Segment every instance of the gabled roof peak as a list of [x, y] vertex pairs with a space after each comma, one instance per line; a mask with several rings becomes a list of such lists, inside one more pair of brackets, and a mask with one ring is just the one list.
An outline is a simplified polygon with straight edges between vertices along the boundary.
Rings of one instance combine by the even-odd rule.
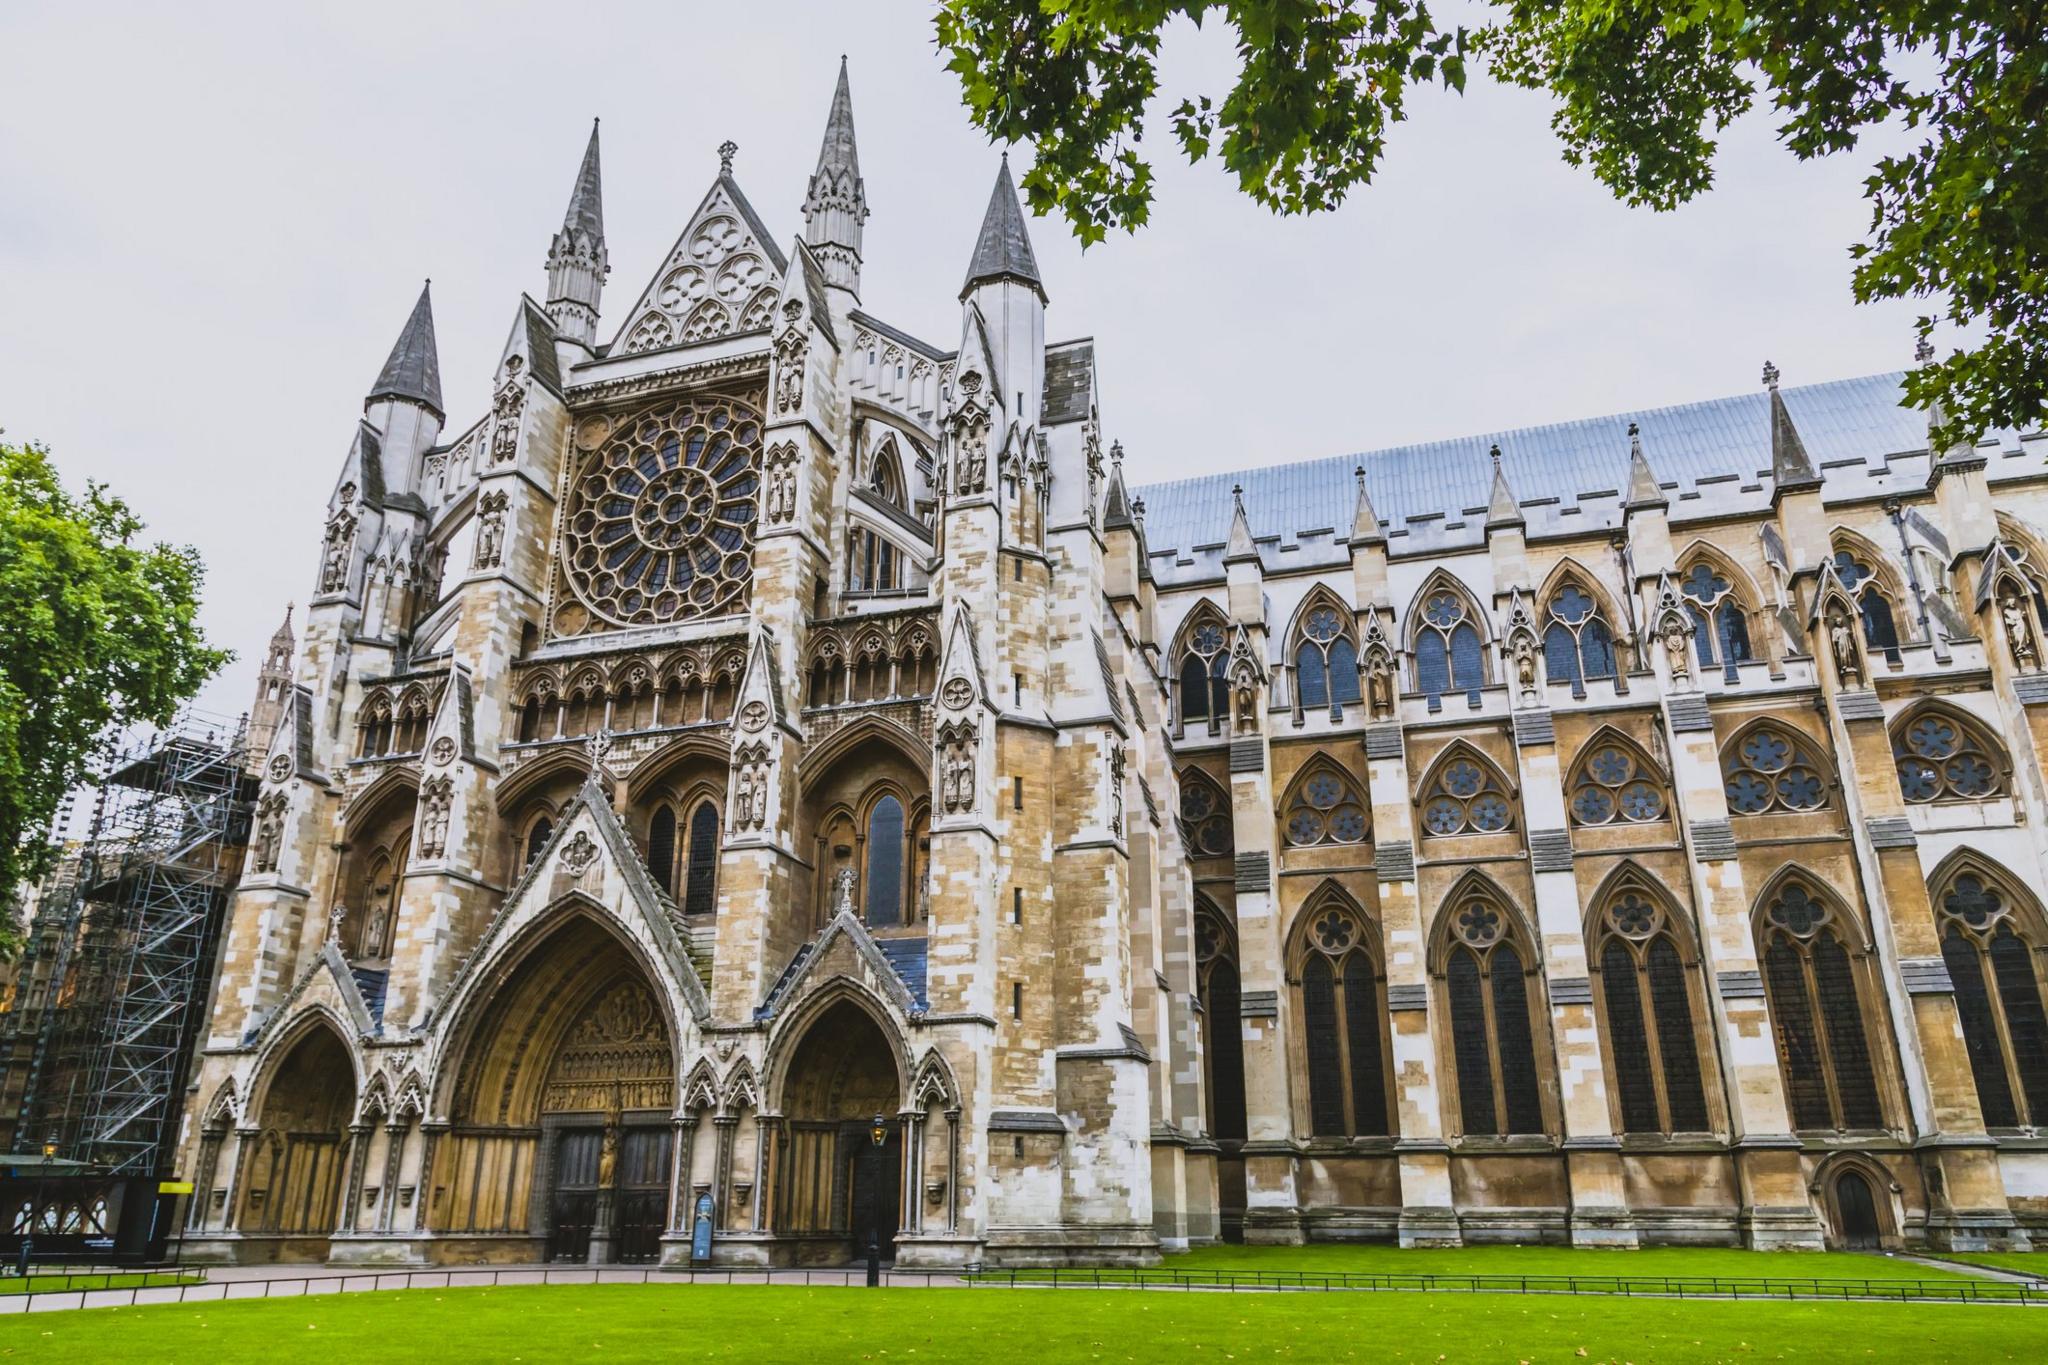
[[962, 289], [962, 298], [978, 284], [1010, 278], [1029, 285], [1044, 299], [1044, 291], [1019, 200], [1005, 152], [1001, 164]]
[[367, 397], [371, 400], [390, 397], [420, 402], [439, 415], [443, 414], [436, 345], [430, 295], [431, 283], [427, 280], [407, 321]]

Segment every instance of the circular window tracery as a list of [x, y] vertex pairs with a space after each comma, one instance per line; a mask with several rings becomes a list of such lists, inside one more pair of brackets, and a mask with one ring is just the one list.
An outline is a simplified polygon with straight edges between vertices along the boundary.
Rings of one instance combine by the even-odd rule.
[[1789, 733], [1770, 726], [1753, 730], [1724, 760], [1724, 790], [1733, 813], [1756, 814], [1778, 810], [1801, 811], [1818, 809], [1827, 802], [1827, 788], [1816, 761]]
[[1474, 833], [1498, 833], [1510, 828], [1513, 809], [1488, 768], [1471, 758], [1458, 756], [1443, 765], [1423, 803], [1423, 825], [1429, 834], [1440, 836]]
[[731, 614], [744, 606], [749, 583], [762, 431], [759, 415], [734, 400], [706, 395], [651, 409], [615, 425], [607, 442], [587, 459], [571, 488], [565, 535], [566, 576], [577, 597], [596, 615], [616, 625], [629, 626]]
[[1202, 856], [1228, 856], [1234, 851], [1234, 832], [1231, 814], [1219, 798], [1217, 790], [1199, 777], [1189, 776], [1182, 779], [1180, 798], [1180, 814], [1184, 837], [1193, 853]]
[[1365, 839], [1369, 825], [1362, 797], [1350, 781], [1332, 769], [1320, 768], [1300, 783], [1288, 808], [1285, 830], [1288, 843], [1294, 847], [1328, 843], [1358, 843]]
[[1571, 811], [1577, 824], [1598, 825], [1613, 822], [1646, 822], [1660, 819], [1664, 813], [1664, 800], [1658, 784], [1646, 778], [1633, 754], [1619, 745], [1609, 744], [1595, 749], [1581, 770], [1571, 798]]
[[1997, 794], [2001, 786], [1998, 769], [1986, 747], [1966, 727], [1950, 717], [1936, 713], [1919, 715], [1894, 736], [1894, 756], [1903, 796], [1908, 802], [1925, 803], [1943, 800], [1980, 800]]

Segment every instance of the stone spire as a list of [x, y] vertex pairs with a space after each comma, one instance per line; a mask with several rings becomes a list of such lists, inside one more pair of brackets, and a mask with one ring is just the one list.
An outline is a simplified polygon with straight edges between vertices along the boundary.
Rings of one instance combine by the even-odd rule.
[[1232, 488], [1234, 512], [1224, 556], [1225, 564], [1245, 560], [1257, 562], [1258, 554], [1250, 527], [1242, 493], [1242, 485], [1237, 485]]
[[1350, 540], [1353, 545], [1380, 543], [1385, 540], [1376, 511], [1370, 499], [1367, 488], [1364, 465], [1360, 464], [1354, 471], [1357, 483], [1357, 494]]
[[1625, 510], [1656, 507], [1668, 507], [1668, 502], [1644, 452], [1638, 425], [1632, 421], [1627, 428], [1630, 441], [1630, 472], [1627, 497], [1624, 506]]
[[291, 693], [291, 675], [296, 639], [291, 626], [292, 605], [288, 604], [283, 621], [271, 638], [264, 660], [260, 668], [255, 697], [250, 709], [246, 767], [254, 773], [267, 756]]
[[1779, 389], [1780, 373], [1775, 365], [1766, 360], [1763, 371], [1763, 381], [1768, 390], [1774, 494], [1818, 488], [1822, 480], [1806, 451]]
[[1525, 521], [1514, 493], [1505, 475], [1502, 465], [1502, 453], [1497, 443], [1490, 448], [1493, 476], [1486, 526], [1489, 531], [1499, 527], [1523, 526]]
[[1135, 529], [1135, 519], [1123, 472], [1123, 449], [1120, 442], [1113, 442], [1111, 448], [1111, 470], [1103, 504], [1102, 524], [1105, 531], [1122, 528]]
[[561, 227], [552, 240], [547, 259], [548, 283], [547, 311], [559, 335], [586, 344], [594, 339], [602, 288], [609, 271], [603, 221], [598, 121], [594, 119], [591, 132]]
[[1005, 152], [962, 289], [963, 299], [979, 284], [1013, 279], [1032, 288], [1043, 302], [1045, 295]]
[[437, 350], [428, 281], [367, 397], [368, 402], [373, 403], [380, 399], [393, 399], [418, 403], [431, 410], [437, 419], [444, 416], [440, 386]]
[[816, 168], [810, 179], [803, 208], [806, 241], [823, 268], [828, 285], [846, 290], [858, 297], [862, 255], [863, 225], [869, 215], [858, 159], [846, 60], [843, 55]]
[[[1947, 424], [1945, 407], [1937, 399], [1926, 409], [1930, 452], [1934, 457], [1930, 463], [1928, 483], [1931, 488], [1944, 474], [1967, 468], [1983, 468], [1988, 462], [1976, 452], [1975, 442], [1959, 437], [1936, 453], [1934, 439], [1935, 429]], [[1932, 363], [1936, 354], [1932, 343], [1922, 337], [1916, 345], [1914, 360], [1917, 366], [1924, 367]]]

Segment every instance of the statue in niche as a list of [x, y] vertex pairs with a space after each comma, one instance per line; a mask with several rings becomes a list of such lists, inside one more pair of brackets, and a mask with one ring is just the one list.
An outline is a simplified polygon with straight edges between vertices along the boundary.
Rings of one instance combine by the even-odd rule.
[[1856, 688], [1862, 685], [1862, 670], [1853, 627], [1845, 610], [1838, 605], [1829, 610], [1826, 626], [1839, 682], [1843, 688]]
[[1535, 700], [1537, 686], [1536, 653], [1533, 636], [1525, 633], [1516, 638], [1513, 647], [1513, 661], [1518, 690], [1524, 702]]
[[387, 955], [390, 920], [390, 898], [387, 891], [380, 888], [379, 894], [374, 898], [372, 908], [366, 917], [358, 946], [360, 957], [366, 959], [381, 959]]
[[1665, 618], [1662, 634], [1662, 642], [1666, 655], [1670, 674], [1674, 681], [1690, 677], [1690, 653], [1684, 630], [1676, 615], [1672, 614]]
[[843, 911], [850, 914], [855, 913], [854, 898], [854, 890], [856, 878], [854, 869], [849, 865], [840, 867], [835, 873], [833, 880], [832, 911], [835, 915]]
[[2000, 595], [2000, 615], [2010, 651], [2016, 664], [2024, 670], [2032, 670], [2038, 667], [2038, 653], [2024, 598], [2009, 585]]
[[1370, 717], [1376, 721], [1391, 718], [1394, 708], [1393, 670], [1390, 659], [1382, 653], [1375, 652], [1368, 658], [1366, 687]]
[[278, 864], [286, 799], [282, 792], [274, 792], [262, 800], [258, 821], [256, 847], [256, 871], [260, 873], [275, 872]]
[[1241, 734], [1256, 734], [1259, 727], [1257, 678], [1252, 669], [1247, 666], [1237, 669], [1234, 681], [1234, 706], [1237, 732]]

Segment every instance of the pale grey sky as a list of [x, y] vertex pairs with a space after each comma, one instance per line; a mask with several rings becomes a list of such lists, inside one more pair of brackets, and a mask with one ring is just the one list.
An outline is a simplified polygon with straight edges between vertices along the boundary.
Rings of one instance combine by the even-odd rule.
[[[368, 388], [425, 276], [431, 276], [451, 433], [476, 418], [520, 290], [543, 293], [543, 260], [593, 116], [602, 116], [606, 222], [613, 270], [600, 334], [608, 339], [715, 174], [718, 143], [738, 141], [737, 179], [780, 240], [795, 234], [840, 52], [847, 52], [869, 203], [863, 305], [947, 348], [957, 341], [957, 291], [998, 156], [968, 124], [921, 2], [449, 4], [84, 4], [15, 0], [0, 9], [9, 94], [0, 121], [0, 428], [51, 445], [68, 481], [109, 480], [165, 539], [198, 545], [209, 567], [205, 627], [242, 656], [202, 700], [222, 712], [245, 707], [262, 647], [289, 598], [304, 602], [315, 570], [322, 509]], [[1152, 226], [1082, 254], [1058, 222], [1033, 220], [1034, 243], [1051, 298], [1048, 337], [1096, 336], [1106, 424], [1140, 482], [1747, 391], [1767, 356], [1796, 384], [1902, 367], [1911, 352], [1911, 306], [1854, 307], [1846, 247], [1864, 231], [1867, 154], [1801, 166], [1752, 118], [1726, 141], [1715, 192], [1673, 215], [1628, 210], [1558, 155], [1544, 100], [1475, 79], [1468, 95], [1417, 97], [1376, 184], [1319, 219], [1279, 219], [1243, 199], [1219, 165], [1184, 166], [1163, 124], [1148, 141], [1160, 175]], [[1224, 88], [1230, 45], [1214, 27], [1173, 35], [1163, 78], [1166, 97]]]

